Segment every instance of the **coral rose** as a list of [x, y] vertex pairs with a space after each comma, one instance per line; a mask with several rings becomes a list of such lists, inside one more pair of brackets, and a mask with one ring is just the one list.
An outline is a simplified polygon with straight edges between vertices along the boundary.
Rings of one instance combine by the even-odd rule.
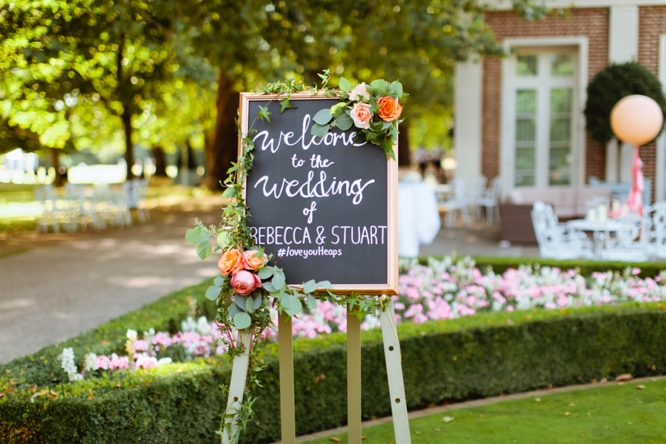
[[356, 103], [351, 111], [351, 117], [353, 121], [355, 126], [362, 129], [368, 129], [370, 126], [370, 122], [373, 116], [370, 110], [370, 105], [366, 103]]
[[378, 98], [377, 103], [379, 106], [379, 110], [378, 114], [381, 119], [388, 122], [392, 122], [400, 117], [403, 108], [395, 98], [388, 96]]
[[218, 266], [223, 276], [225, 276], [243, 269], [242, 252], [238, 249], [230, 249], [222, 254], [222, 256], [218, 262]]
[[261, 287], [262, 285], [260, 278], [255, 274], [245, 270], [242, 270], [237, 272], [232, 276], [231, 283], [232, 288], [240, 295], [247, 295], [256, 289]]
[[259, 251], [255, 250], [248, 250], [243, 253], [242, 261], [245, 269], [250, 270], [258, 270], [264, 266], [267, 260], [267, 256], [264, 254], [259, 254]]
[[357, 85], [354, 89], [349, 92], [349, 98], [353, 101], [358, 101], [362, 99], [368, 100], [370, 98], [370, 94], [367, 89], [365, 83], [360, 83], [362, 84]]

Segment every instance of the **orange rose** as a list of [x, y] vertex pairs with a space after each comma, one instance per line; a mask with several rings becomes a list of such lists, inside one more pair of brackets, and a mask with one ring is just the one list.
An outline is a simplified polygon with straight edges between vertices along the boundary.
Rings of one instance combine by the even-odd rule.
[[378, 98], [377, 103], [379, 105], [379, 109], [378, 114], [381, 119], [388, 122], [392, 122], [400, 117], [403, 108], [395, 98], [388, 96]]
[[265, 254], [259, 255], [257, 250], [248, 250], [243, 253], [242, 261], [245, 269], [255, 271], [259, 269], [264, 266], [267, 260], [267, 256]]
[[223, 276], [225, 276], [243, 269], [242, 252], [238, 249], [230, 249], [223, 253], [218, 263], [218, 266]]

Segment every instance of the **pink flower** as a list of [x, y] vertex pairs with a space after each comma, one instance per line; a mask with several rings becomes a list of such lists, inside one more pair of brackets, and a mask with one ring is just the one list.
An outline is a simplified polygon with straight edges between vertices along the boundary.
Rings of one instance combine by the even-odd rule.
[[366, 129], [370, 128], [370, 122], [373, 116], [370, 110], [370, 104], [360, 102], [355, 104], [351, 111], [351, 117], [354, 123], [357, 128]]
[[144, 340], [138, 340], [134, 342], [134, 350], [137, 352], [144, 352], [148, 350], [148, 345], [146, 341]]
[[144, 369], [156, 367], [157, 363], [157, 359], [154, 357], [141, 356], [136, 360], [135, 364], [135, 368], [144, 368]]
[[632, 268], [632, 272], [631, 270], [632, 275], [636, 275], [640, 274], [641, 270], [639, 269], [641, 268], [636, 267]]
[[128, 356], [118, 357], [114, 352], [111, 357], [111, 359], [109, 363], [109, 370], [120, 369], [128, 369], [129, 367], [129, 360]]
[[260, 278], [256, 275], [250, 272], [245, 270], [241, 270], [234, 274], [231, 280], [231, 286], [238, 294], [243, 295], [247, 295], [256, 289], [262, 287]]
[[110, 360], [107, 356], [102, 355], [98, 356], [97, 357], [96, 364], [98, 369], [109, 370]]

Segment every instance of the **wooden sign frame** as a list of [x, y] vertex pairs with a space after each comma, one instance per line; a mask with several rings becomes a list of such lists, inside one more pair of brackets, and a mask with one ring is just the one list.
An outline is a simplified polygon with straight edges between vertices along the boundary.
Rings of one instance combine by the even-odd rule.
[[[366, 295], [398, 295], [398, 250], [397, 209], [398, 171], [398, 165], [396, 160], [390, 159], [387, 162], [387, 235], [387, 282], [383, 284], [333, 284], [332, 292], [340, 294], [347, 294], [354, 293]], [[249, 114], [250, 102], [259, 101], [282, 100], [286, 95], [277, 95], [250, 93], [240, 93], [240, 112], [239, 121], [243, 137], [247, 135], [252, 124], [249, 120]], [[295, 93], [290, 96], [290, 101], [311, 100], [332, 100], [323, 94]], [[238, 156], [242, 154], [242, 139], [239, 139], [238, 148]], [[246, 198], [246, 180], [243, 184], [243, 197]], [[297, 284], [292, 287], [299, 287]], [[286, 109], [285, 113], [290, 112]]]
[[[397, 334], [392, 296], [398, 294], [397, 183], [398, 175], [397, 160], [387, 160], [387, 282], [383, 284], [355, 284], [333, 285], [332, 292], [339, 294], [389, 295], [386, 308], [380, 310], [383, 342], [396, 444], [411, 444], [410, 432], [401, 363], [400, 346]], [[278, 332], [280, 392], [281, 442], [285, 444], [296, 444], [292, 318], [284, 314], [278, 317]], [[361, 427], [362, 416], [361, 405], [361, 323], [348, 306], [347, 314], [348, 442], [352, 444], [362, 444]], [[239, 332], [238, 341], [245, 346], [243, 353], [235, 357], [234, 361], [224, 422], [229, 428], [223, 431], [222, 444], [232, 444], [238, 428], [236, 419], [244, 394], [251, 341], [248, 332]], [[250, 93], [240, 93], [240, 125], [243, 138], [247, 135], [251, 124], [249, 120], [249, 108], [252, 101], [266, 101], [282, 99], [285, 95], [269, 95]], [[322, 94], [291, 94], [290, 101], [332, 99]], [[242, 154], [242, 139], [239, 137], [238, 154]], [[246, 198], [246, 182], [243, 186], [243, 197]], [[397, 143], [394, 149], [397, 157]]]

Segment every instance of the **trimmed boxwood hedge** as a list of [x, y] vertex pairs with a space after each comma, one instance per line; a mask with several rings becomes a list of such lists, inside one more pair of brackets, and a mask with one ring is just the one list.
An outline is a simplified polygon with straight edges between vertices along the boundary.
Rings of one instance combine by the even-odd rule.
[[[448, 321], [398, 325], [408, 407], [414, 409], [437, 403], [514, 393], [549, 386], [564, 386], [629, 372], [636, 376], [666, 374], [666, 305], [658, 303], [571, 309], [490, 313]], [[218, 386], [228, 383], [231, 365], [224, 359], [209, 359], [132, 372], [110, 373], [101, 378], [60, 384], [54, 382], [65, 378], [55, 357], [65, 346], [74, 345], [81, 350], [100, 346], [87, 341], [99, 341], [102, 333], [108, 335], [104, 348], [121, 350], [126, 329], [131, 326], [140, 331], [151, 326], [151, 312], [162, 325], [178, 324], [163, 311], [182, 316], [187, 312], [187, 303], [180, 301], [184, 295], [200, 293], [209, 284], [205, 283], [164, 299], [57, 346], [48, 347], [33, 355], [16, 360], [0, 369], [0, 443], [218, 443], [215, 433], [226, 400]], [[294, 341], [297, 433], [305, 434], [338, 426], [346, 422], [346, 347], [343, 333], [319, 338]], [[243, 438], [243, 442], [269, 442], [280, 440], [277, 344], [269, 344], [264, 356], [267, 366], [260, 378], [264, 386], [254, 407], [256, 417]], [[380, 330], [363, 332], [363, 418], [386, 416], [391, 414]]]
[[[623, 272], [628, 267], [638, 267], [641, 271], [638, 276], [645, 278], [658, 276], [661, 271], [666, 270], [666, 263], [652, 262], [633, 262], [611, 261], [581, 260], [561, 260], [537, 258], [513, 257], [480, 257], [473, 257], [478, 268], [483, 271], [490, 268], [497, 274], [503, 273], [510, 268], [517, 268], [521, 265], [536, 265], [554, 267], [560, 268], [561, 270], [578, 269], [581, 275], [585, 276], [589, 276], [594, 272], [599, 272], [614, 271]], [[427, 265], [428, 257], [420, 257], [419, 262], [424, 265]], [[441, 259], [443, 256], [433, 258]]]

